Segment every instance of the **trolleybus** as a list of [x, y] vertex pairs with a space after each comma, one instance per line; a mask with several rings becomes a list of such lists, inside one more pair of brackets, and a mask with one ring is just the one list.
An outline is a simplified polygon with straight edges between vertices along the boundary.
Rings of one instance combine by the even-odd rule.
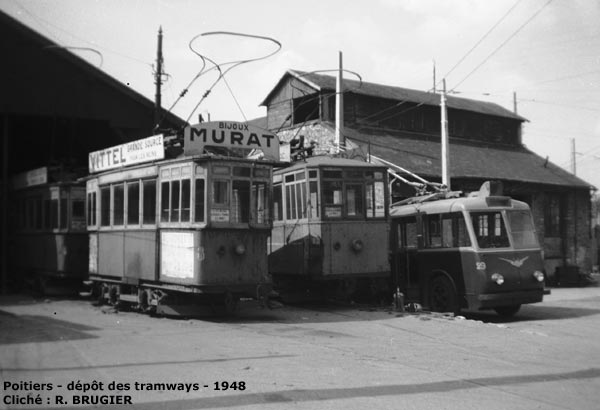
[[285, 168], [274, 170], [274, 218], [272, 236], [269, 248], [269, 270], [276, 286], [284, 295], [289, 290], [308, 290], [348, 298], [376, 294], [387, 289], [390, 272], [386, 245], [389, 232], [387, 171], [385, 167], [358, 160], [323, 155], [307, 157]]
[[[129, 303], [142, 310], [168, 314], [187, 314], [203, 302], [225, 307], [228, 312], [234, 310], [240, 297], [264, 299], [271, 290], [266, 251], [271, 228], [272, 162], [278, 159], [278, 143], [275, 136], [241, 123], [202, 123], [186, 129], [182, 154], [174, 158], [164, 158], [162, 135], [90, 154], [90, 171], [95, 172], [103, 160], [121, 162], [112, 169], [96, 173], [87, 180], [88, 224], [90, 251], [89, 266], [90, 278], [99, 288], [100, 299], [113, 304]], [[244, 154], [253, 148], [259, 148], [273, 159], [262, 160], [247, 159]], [[215, 145], [221, 148], [218, 154], [209, 152]], [[128, 165], [140, 158], [147, 158], [143, 163]], [[242, 157], [232, 155], [232, 149], [236, 150]]]
[[458, 312], [462, 309], [476, 310], [493, 309], [500, 315], [514, 315], [522, 304], [541, 302], [544, 294], [544, 276], [541, 250], [528, 205], [499, 194], [497, 185], [486, 182], [479, 191], [469, 196], [435, 200], [437, 194], [409, 200], [391, 208], [391, 225], [390, 242], [392, 277], [408, 302], [420, 303], [434, 311]]

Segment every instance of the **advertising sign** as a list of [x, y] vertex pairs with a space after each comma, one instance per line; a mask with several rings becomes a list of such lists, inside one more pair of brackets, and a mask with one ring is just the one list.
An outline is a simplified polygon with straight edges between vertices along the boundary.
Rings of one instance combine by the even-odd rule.
[[227, 121], [220, 121], [218, 122], [207, 122], [194, 125], [186, 128], [184, 134], [184, 153], [187, 155], [198, 155], [204, 153], [204, 148], [209, 146], [233, 149], [254, 149], [262, 151], [265, 158], [278, 161], [280, 160], [279, 153], [279, 141], [277, 136], [264, 129], [246, 123]]
[[140, 163], [163, 159], [165, 154], [163, 140], [163, 134], [157, 135], [123, 144], [109, 148], [93, 152], [89, 154], [89, 172], [93, 173]]

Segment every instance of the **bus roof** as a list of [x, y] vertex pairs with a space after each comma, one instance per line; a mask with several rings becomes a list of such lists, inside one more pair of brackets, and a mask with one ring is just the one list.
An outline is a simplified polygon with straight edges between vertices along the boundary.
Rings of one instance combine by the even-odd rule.
[[391, 208], [390, 213], [391, 218], [412, 215], [418, 213], [435, 214], [466, 211], [479, 211], [505, 209], [524, 210], [529, 210], [529, 206], [525, 203], [505, 196], [473, 196], [469, 197], [463, 197], [437, 200], [428, 202], [415, 203], [403, 205]]

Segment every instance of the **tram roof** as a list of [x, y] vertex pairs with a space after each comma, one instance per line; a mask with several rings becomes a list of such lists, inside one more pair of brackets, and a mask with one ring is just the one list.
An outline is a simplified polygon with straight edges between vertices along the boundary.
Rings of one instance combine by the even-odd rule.
[[344, 167], [377, 168], [386, 169], [386, 167], [366, 162], [361, 160], [351, 159], [340, 157], [335, 157], [327, 155], [318, 155], [316, 156], [312, 156], [294, 163], [287, 167], [278, 169], [277, 172], [287, 172], [306, 168], [307, 167], [313, 168], [320, 167]]

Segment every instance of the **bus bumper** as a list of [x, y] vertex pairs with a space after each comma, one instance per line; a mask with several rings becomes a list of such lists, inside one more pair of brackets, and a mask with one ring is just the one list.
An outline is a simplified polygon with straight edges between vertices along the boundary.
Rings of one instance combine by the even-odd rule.
[[534, 289], [536, 290], [521, 291], [504, 293], [484, 294], [468, 298], [469, 307], [473, 309], [486, 309], [505, 306], [511, 306], [518, 305], [541, 302], [543, 299], [544, 289]]

